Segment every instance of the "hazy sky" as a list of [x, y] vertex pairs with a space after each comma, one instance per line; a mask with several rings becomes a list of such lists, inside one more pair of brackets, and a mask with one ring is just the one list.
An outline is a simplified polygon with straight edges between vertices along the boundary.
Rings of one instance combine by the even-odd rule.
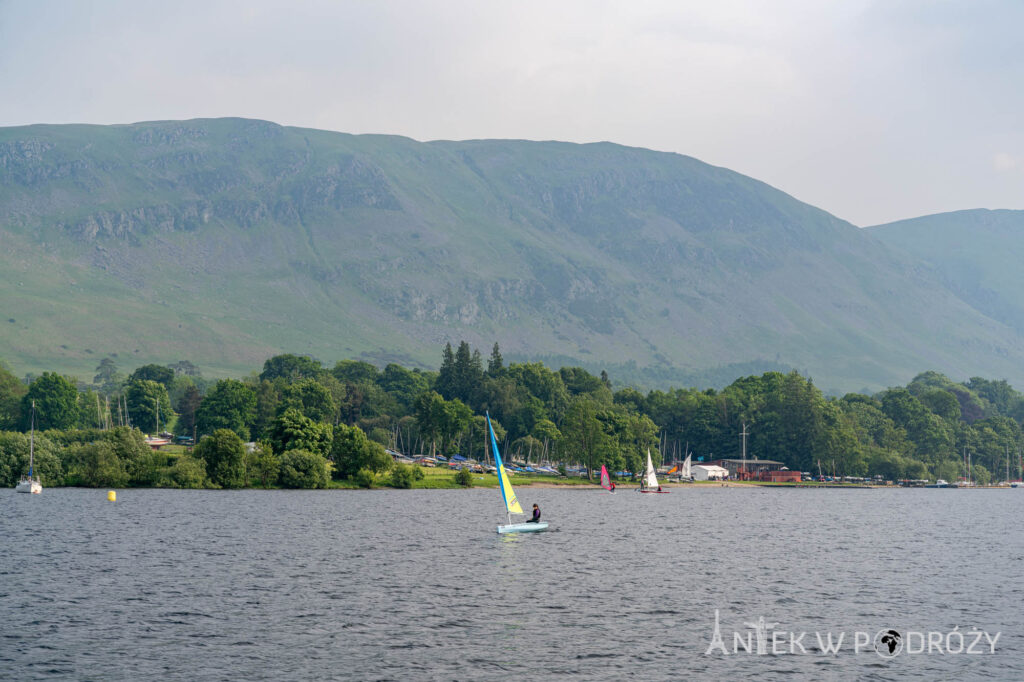
[[125, 123], [143, 120], [238, 116], [353, 133], [394, 133], [420, 139], [520, 138], [612, 142], [682, 153], [753, 176], [860, 226], [964, 208], [1024, 208], [1024, 3], [1020, 0], [792, 0], [450, 1], [197, 2], [0, 0], [0, 127], [43, 122]]

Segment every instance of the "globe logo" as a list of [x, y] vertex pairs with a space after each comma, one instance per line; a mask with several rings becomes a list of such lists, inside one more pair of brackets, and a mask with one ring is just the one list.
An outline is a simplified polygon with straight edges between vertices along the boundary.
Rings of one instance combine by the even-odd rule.
[[902, 652], [904, 645], [903, 639], [899, 632], [891, 629], [887, 630], [883, 629], [878, 632], [874, 639], [874, 647], [879, 656], [886, 659], [891, 659], [898, 655]]

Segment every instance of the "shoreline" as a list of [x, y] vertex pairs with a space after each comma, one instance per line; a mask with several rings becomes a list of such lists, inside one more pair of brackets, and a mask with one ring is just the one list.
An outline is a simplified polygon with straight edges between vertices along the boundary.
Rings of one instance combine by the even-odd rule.
[[[849, 484], [845, 485], [832, 485], [813, 483], [774, 483], [754, 481], [727, 481], [719, 482], [666, 483], [661, 486], [666, 491], [685, 489], [718, 488], [775, 489], [811, 489], [854, 490], [858, 489], [903, 490], [930, 489], [924, 486], [868, 485]], [[580, 483], [572, 481], [530, 480], [513, 481], [516, 488], [521, 488], [604, 491], [598, 483]], [[347, 481], [333, 481], [325, 488], [246, 487], [232, 490], [353, 490], [357, 491], [374, 490], [400, 490], [407, 489], [378, 484], [370, 488], [359, 487]], [[467, 487], [436, 479], [425, 484], [418, 482], [408, 489], [421, 490], [497, 489], [497, 483], [477, 483]], [[47, 486], [51, 490], [67, 489], [116, 490], [223, 490], [219, 488], [179, 488], [144, 486], [101, 487], [72, 486]], [[1012, 486], [989, 485], [966, 488], [972, 490], [1015, 490]], [[624, 483], [617, 486], [617, 492], [635, 492], [638, 488], [637, 483]]]

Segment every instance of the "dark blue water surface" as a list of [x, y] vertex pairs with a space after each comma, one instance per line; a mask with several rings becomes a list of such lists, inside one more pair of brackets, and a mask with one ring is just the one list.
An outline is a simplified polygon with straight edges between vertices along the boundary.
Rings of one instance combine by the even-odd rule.
[[[49, 488], [37, 496], [0, 492], [0, 679], [188, 680], [449, 679], [810, 679], [1024, 679], [1024, 536], [1020, 529], [1024, 490], [845, 490], [694, 487], [673, 489], [669, 495], [607, 494], [596, 490], [520, 489], [524, 504], [539, 503], [552, 532], [500, 537], [494, 527], [504, 519], [498, 490], [404, 491], [208, 491], [122, 490], [111, 504], [103, 490]], [[934, 650], [915, 654], [911, 632], [963, 633], [969, 645], [974, 627], [998, 637], [993, 654], [967, 655]], [[733, 653], [734, 631], [744, 636], [760, 617], [773, 624], [785, 654]], [[873, 646], [854, 652], [854, 633], [896, 629], [909, 647], [890, 660], [877, 655]], [[815, 645], [814, 632], [847, 638], [838, 654], [822, 654]], [[707, 654], [717, 608], [728, 654]], [[788, 653], [790, 634], [802, 633], [805, 652]]]

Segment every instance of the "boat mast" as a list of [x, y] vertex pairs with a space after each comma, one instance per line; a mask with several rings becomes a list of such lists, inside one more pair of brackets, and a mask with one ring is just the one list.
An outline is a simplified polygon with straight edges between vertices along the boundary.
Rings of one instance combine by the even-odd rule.
[[32, 410], [30, 420], [30, 465], [29, 478], [33, 478], [34, 462], [34, 422], [35, 402], [33, 399], [32, 404]]

